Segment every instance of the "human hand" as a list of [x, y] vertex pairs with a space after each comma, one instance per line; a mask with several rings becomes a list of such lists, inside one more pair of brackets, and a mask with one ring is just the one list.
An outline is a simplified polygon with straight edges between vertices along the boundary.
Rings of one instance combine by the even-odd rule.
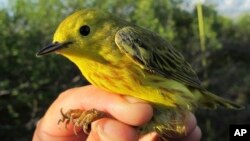
[[[153, 111], [151, 106], [145, 102], [141, 100], [131, 97], [114, 94], [104, 91], [96, 87], [92, 86], [83, 86], [85, 87], [75, 88], [71, 89], [64, 92], [55, 100], [41, 120], [38, 123], [35, 131], [33, 137], [33, 141], [81, 141], [79, 140], [96, 141], [100, 140], [103, 141], [108, 141], [112, 140], [117, 141], [138, 141], [136, 140], [145, 141], [153, 141], [158, 139], [157, 133], [150, 133], [143, 136], [139, 136], [138, 132], [134, 127], [142, 125], [149, 121], [153, 115]], [[94, 108], [107, 113], [115, 118], [103, 118], [96, 121], [91, 124], [91, 131], [88, 136], [81, 132], [76, 136], [73, 130], [73, 125], [69, 124], [66, 130], [65, 128], [65, 124], [56, 124], [61, 117], [60, 110], [62, 107], [64, 111], [71, 109], [84, 109], [88, 110]], [[186, 122], [187, 130], [187, 135], [178, 141], [196, 141], [200, 140], [201, 136], [201, 132], [199, 128], [196, 124], [196, 120], [193, 114], [188, 114], [187, 123]]]

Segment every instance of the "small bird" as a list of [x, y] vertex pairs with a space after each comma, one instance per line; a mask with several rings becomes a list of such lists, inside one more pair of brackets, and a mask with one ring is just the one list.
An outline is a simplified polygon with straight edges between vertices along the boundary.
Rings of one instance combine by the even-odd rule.
[[[188, 110], [192, 112], [198, 108], [205, 108], [214, 109], [219, 106], [231, 109], [242, 109], [240, 105], [215, 95], [204, 88], [196, 74], [188, 62], [186, 62], [182, 54], [172, 47], [170, 43], [155, 33], [126, 21], [111, 14], [95, 9], [80, 10], [74, 13], [61, 22], [54, 35], [52, 43], [40, 50], [37, 54], [38, 56], [48, 54], [53, 52], [64, 56], [76, 64], [84, 76], [90, 83], [107, 91], [123, 95], [127, 95], [147, 101], [153, 106], [153, 118], [146, 124], [140, 127], [139, 131], [143, 134], [154, 131], [158, 133], [162, 140], [166, 140], [173, 135], [184, 135], [186, 128], [184, 124], [185, 114]], [[70, 121], [76, 126], [82, 127], [85, 133], [89, 132], [89, 124], [94, 121], [106, 115], [102, 112], [95, 109], [84, 111], [80, 109], [69, 110], [64, 114], [61, 110], [62, 118], [59, 122], [66, 122], [66, 126]]]

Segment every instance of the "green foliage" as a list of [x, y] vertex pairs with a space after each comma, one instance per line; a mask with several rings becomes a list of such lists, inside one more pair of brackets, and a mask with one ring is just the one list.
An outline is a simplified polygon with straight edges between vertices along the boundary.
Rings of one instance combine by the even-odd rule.
[[[47, 108], [60, 92], [69, 88], [86, 84], [76, 67], [67, 60], [62, 57], [55, 55], [51, 55], [41, 58], [35, 56], [36, 51], [51, 41], [55, 29], [63, 18], [73, 11], [82, 8], [99, 6], [98, 8], [114, 13], [123, 18], [148, 29], [155, 31], [168, 40], [177, 48], [183, 52], [187, 59], [194, 67], [200, 76], [204, 71], [200, 64], [201, 60], [199, 42], [199, 37], [196, 10], [188, 12], [179, 7], [183, 0], [159, 0], [156, 2], [153, 0], [140, 0], [136, 1], [132, 0], [117, 1], [111, 0], [73, 0], [67, 1], [59, 0], [13, 0], [8, 2], [8, 6], [0, 8], [0, 62], [0, 110], [1, 114], [0, 119], [0, 134], [1, 140], [30, 140], [32, 136], [37, 120], [41, 118]], [[208, 66], [207, 65], [208, 79], [205, 81], [208, 88], [214, 92], [229, 98], [234, 99], [240, 103], [245, 104], [250, 102], [246, 96], [250, 91], [249, 58], [250, 51], [248, 47], [250, 43], [250, 15], [245, 14], [236, 21], [220, 16], [212, 6], [204, 6], [204, 13]], [[201, 111], [197, 113], [199, 124], [202, 129], [204, 135], [204, 139], [211, 140], [226, 140], [228, 124], [241, 122], [245, 123], [250, 121], [247, 119], [250, 115], [247, 111]]]

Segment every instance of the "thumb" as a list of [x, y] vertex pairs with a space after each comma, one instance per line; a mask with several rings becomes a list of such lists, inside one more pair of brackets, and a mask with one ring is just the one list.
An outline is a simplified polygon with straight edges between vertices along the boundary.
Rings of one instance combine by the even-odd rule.
[[138, 139], [139, 138], [136, 130], [130, 126], [118, 121], [113, 119], [104, 118], [97, 121], [93, 122], [91, 131], [88, 137], [87, 141], [109, 141], [113, 140], [118, 141], [137, 141]]

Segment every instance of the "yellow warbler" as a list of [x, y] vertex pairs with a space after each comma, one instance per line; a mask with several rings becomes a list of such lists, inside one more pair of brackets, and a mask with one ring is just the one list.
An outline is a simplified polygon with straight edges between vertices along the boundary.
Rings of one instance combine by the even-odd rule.
[[[94, 9], [87, 9], [75, 12], [64, 20], [59, 26], [54, 35], [53, 43], [40, 50], [37, 55], [42, 55], [55, 52], [66, 57], [77, 65], [88, 81], [94, 85], [104, 89], [108, 91], [124, 95], [128, 95], [148, 101], [152, 106], [154, 110], [153, 117], [150, 122], [140, 127], [141, 133], [145, 133], [155, 131], [160, 135], [163, 140], [167, 140], [167, 137], [172, 134], [185, 134], [184, 120], [186, 111], [193, 111], [196, 107], [213, 108], [220, 106], [235, 109], [243, 108], [242, 107], [230, 101], [215, 95], [205, 89], [202, 85], [196, 74], [191, 67], [190, 64], [185, 61], [183, 56], [165, 40], [155, 33], [148, 30], [132, 24], [107, 13]], [[88, 111], [74, 110], [69, 110], [66, 114], [62, 113], [63, 120], [71, 120], [75, 126], [81, 126], [86, 133], [88, 125], [92, 121], [102, 117], [101, 111], [93, 109]], [[90, 122], [85, 119], [76, 116], [80, 112], [92, 115]]]

